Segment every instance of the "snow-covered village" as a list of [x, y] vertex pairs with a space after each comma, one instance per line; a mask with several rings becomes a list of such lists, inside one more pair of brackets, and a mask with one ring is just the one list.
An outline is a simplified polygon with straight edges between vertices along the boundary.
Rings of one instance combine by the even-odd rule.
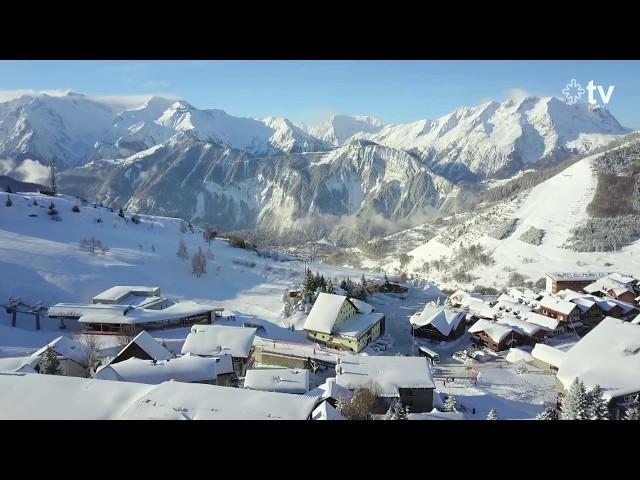
[[17, 93], [0, 107], [0, 420], [274, 420], [329, 421], [446, 420], [640, 420], [640, 135], [617, 120], [611, 112], [586, 103], [569, 104], [555, 97], [522, 96], [458, 109], [435, 120], [387, 124], [374, 117], [335, 115], [316, 127], [278, 117], [254, 119], [196, 107], [182, 100], [154, 95], [136, 103], [66, 92]]

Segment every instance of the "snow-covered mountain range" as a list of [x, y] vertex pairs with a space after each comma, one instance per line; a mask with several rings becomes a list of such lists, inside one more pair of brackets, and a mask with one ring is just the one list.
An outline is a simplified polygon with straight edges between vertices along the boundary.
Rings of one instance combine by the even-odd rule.
[[69, 92], [63, 95], [27, 95], [0, 104], [0, 174], [8, 174], [22, 180], [44, 181], [47, 174], [46, 166], [52, 159], [63, 172], [59, 184], [68, 192], [137, 209], [144, 213], [180, 216], [190, 220], [211, 223], [222, 229], [264, 228], [267, 233], [315, 229], [314, 234], [345, 236], [340, 232], [347, 223], [347, 230], [373, 233], [385, 222], [420, 222], [442, 207], [452, 211], [472, 197], [462, 184], [495, 177], [508, 177], [522, 170], [551, 165], [575, 153], [587, 152], [629, 132], [607, 110], [582, 104], [568, 105], [553, 97], [528, 97], [518, 101], [490, 102], [471, 108], [462, 108], [435, 120], [423, 120], [408, 124], [387, 125], [374, 117], [335, 115], [319, 126], [296, 125], [281, 116], [258, 119], [234, 117], [221, 110], [199, 110], [185, 101], [153, 96], [133, 106]]

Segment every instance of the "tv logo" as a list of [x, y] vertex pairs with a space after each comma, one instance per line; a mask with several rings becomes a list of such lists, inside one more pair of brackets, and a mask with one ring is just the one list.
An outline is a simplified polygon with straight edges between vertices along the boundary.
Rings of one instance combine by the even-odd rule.
[[611, 98], [616, 85], [609, 85], [605, 94], [604, 86], [598, 85], [594, 85], [594, 81], [590, 80], [587, 85], [585, 90], [580, 83], [577, 82], [575, 78], [570, 80], [562, 91], [566, 99], [566, 103], [572, 105], [576, 103], [586, 91], [588, 94], [588, 103], [595, 105], [599, 104], [594, 95], [596, 89], [602, 102], [606, 107]]

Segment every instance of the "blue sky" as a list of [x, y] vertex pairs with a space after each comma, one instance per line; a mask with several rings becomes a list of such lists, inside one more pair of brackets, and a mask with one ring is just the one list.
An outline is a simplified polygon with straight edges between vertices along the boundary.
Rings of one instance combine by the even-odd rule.
[[608, 107], [621, 123], [632, 128], [640, 128], [640, 61], [0, 61], [0, 100], [10, 90], [31, 90], [69, 89], [82, 93], [102, 95], [137, 95], [155, 93], [169, 94], [183, 98], [199, 108], [218, 108], [238, 116], [261, 117], [271, 115], [284, 116], [294, 121], [318, 122], [333, 113], [376, 116], [389, 123], [400, 123], [441, 116], [461, 106], [473, 106], [489, 99], [501, 101], [508, 97], [527, 94], [560, 96], [564, 85], [573, 77], [584, 86], [592, 79], [595, 85], [616, 85]]

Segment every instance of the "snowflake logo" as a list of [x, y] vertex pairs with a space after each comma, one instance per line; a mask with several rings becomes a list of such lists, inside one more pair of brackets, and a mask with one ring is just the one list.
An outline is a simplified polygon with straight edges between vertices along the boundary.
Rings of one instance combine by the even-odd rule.
[[572, 79], [565, 87], [562, 91], [566, 99], [566, 102], [571, 105], [575, 104], [582, 96], [585, 92], [584, 88], [582, 88], [581, 84], [576, 81], [576, 79]]

